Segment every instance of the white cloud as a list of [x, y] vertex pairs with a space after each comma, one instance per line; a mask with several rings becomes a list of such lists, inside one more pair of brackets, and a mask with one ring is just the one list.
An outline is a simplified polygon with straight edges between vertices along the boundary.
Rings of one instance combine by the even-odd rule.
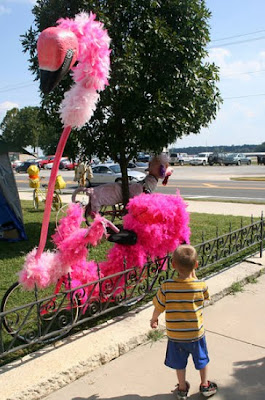
[[2, 5], [0, 5], [0, 16], [5, 14], [9, 14], [11, 13], [11, 9], [6, 7]]
[[35, 4], [36, 2], [36, 0], [3, 0], [4, 2], [9, 3], [22, 3], [27, 4], [27, 3], [31, 4]]
[[256, 59], [246, 61], [238, 60], [233, 61], [233, 54], [229, 50], [222, 48], [214, 48], [209, 51], [209, 61], [214, 62], [220, 69], [220, 78], [230, 79], [244, 81], [248, 81], [257, 75], [258, 71], [264, 70], [265, 66], [265, 52], [258, 53]]
[[2, 121], [5, 116], [6, 112], [11, 109], [14, 108], [19, 108], [19, 105], [16, 103], [11, 102], [7, 101], [6, 101], [2, 103], [0, 103], [0, 122]]

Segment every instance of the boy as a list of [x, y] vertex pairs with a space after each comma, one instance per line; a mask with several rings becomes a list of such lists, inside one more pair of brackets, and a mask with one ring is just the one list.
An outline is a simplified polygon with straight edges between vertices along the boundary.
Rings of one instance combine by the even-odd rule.
[[209, 361], [204, 330], [202, 312], [204, 301], [209, 299], [208, 289], [205, 282], [198, 280], [194, 271], [198, 266], [197, 253], [194, 247], [187, 245], [180, 245], [174, 252], [172, 258], [172, 266], [178, 273], [178, 277], [173, 279], [166, 280], [161, 286], [153, 300], [155, 308], [150, 322], [151, 328], [157, 328], [159, 315], [164, 311], [166, 312], [166, 325], [168, 341], [165, 365], [176, 370], [178, 380], [178, 384], [175, 393], [178, 399], [185, 400], [187, 398], [190, 385], [186, 380], [186, 367], [189, 354], [192, 355], [195, 368], [200, 371], [201, 382], [200, 387], [200, 393], [206, 397], [211, 396], [217, 392], [217, 385], [213, 382], [208, 381], [207, 376], [207, 365]]

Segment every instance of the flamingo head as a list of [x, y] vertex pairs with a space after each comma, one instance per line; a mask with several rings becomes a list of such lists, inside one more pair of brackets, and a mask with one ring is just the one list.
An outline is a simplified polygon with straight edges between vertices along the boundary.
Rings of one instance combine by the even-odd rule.
[[40, 89], [46, 94], [52, 91], [75, 63], [78, 56], [78, 41], [76, 36], [72, 31], [60, 28], [61, 27], [50, 27], [42, 31], [38, 39], [37, 46], [38, 57], [40, 72]]

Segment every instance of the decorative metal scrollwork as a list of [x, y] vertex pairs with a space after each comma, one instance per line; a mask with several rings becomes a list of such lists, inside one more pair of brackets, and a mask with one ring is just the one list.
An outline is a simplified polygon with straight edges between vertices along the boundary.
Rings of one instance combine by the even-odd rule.
[[[90, 321], [98, 316], [105, 314], [115, 308], [124, 306], [129, 307], [133, 306], [143, 299], [146, 295], [154, 293], [164, 280], [175, 277], [176, 271], [170, 267], [170, 256], [153, 261], [149, 260], [142, 269], [137, 267], [128, 270], [124, 268], [121, 272], [75, 289], [72, 285], [70, 274], [63, 283], [59, 290], [49, 296], [45, 295], [45, 299], [41, 299], [41, 292], [36, 289], [33, 293], [29, 303], [21, 306], [24, 295], [21, 287], [18, 283], [11, 286], [5, 294], [2, 303], [0, 318], [0, 353], [4, 355], [20, 349], [16, 342], [24, 343], [20, 346], [26, 347], [33, 343], [43, 343], [55, 340], [63, 336], [78, 324]], [[240, 253], [244, 254], [251, 249], [259, 249], [261, 256], [265, 238], [264, 221], [262, 216], [260, 220], [249, 225], [223, 235], [196, 245], [200, 266], [199, 271], [206, 269], [207, 273], [211, 271], [211, 267]], [[97, 276], [101, 276], [99, 269]], [[15, 308], [16, 303], [19, 307]]]

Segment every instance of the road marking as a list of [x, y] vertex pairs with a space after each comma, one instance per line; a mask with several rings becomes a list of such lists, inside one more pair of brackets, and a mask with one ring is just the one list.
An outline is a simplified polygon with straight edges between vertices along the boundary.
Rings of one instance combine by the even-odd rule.
[[[17, 183], [28, 183], [28, 180], [16, 180]], [[76, 184], [76, 182], [72, 181], [65, 181], [67, 185], [68, 184]], [[42, 180], [43, 184], [45, 181], [49, 181], [48, 180], [44, 180], [46, 179]]]
[[208, 183], [204, 183], [201, 185], [211, 188], [218, 188], [219, 186]]
[[[237, 190], [241, 189], [242, 190], [265, 190], [265, 186], [263, 187], [249, 187], [243, 186], [245, 187], [233, 186], [218, 186], [211, 184], [203, 183], [199, 185], [191, 185], [178, 183], [174, 185], [172, 184], [167, 184], [167, 186], [166, 187], [161, 184], [158, 184], [158, 187], [161, 188], [171, 187], [172, 188], [197, 188], [206, 189], [205, 185], [209, 188], [228, 189]], [[16, 182], [19, 183], [28, 183], [28, 180], [21, 180], [17, 179]], [[66, 181], [66, 184], [76, 184], [76, 182], [74, 181]]]
[[[245, 187], [233, 186], [217, 186], [212, 188], [225, 189], [240, 190], [238, 189], [245, 190], [265, 190], [265, 186], [263, 187], [249, 187], [243, 186]], [[201, 185], [187, 185], [179, 184], [179, 183], [175, 185], [169, 184], [168, 183], [166, 187], [177, 188], [197, 188], [206, 189], [206, 187], [203, 187], [201, 183]], [[158, 186], [159, 187], [161, 188], [165, 186], [162, 186], [160, 183]], [[212, 187], [208, 187], [210, 188]]]

